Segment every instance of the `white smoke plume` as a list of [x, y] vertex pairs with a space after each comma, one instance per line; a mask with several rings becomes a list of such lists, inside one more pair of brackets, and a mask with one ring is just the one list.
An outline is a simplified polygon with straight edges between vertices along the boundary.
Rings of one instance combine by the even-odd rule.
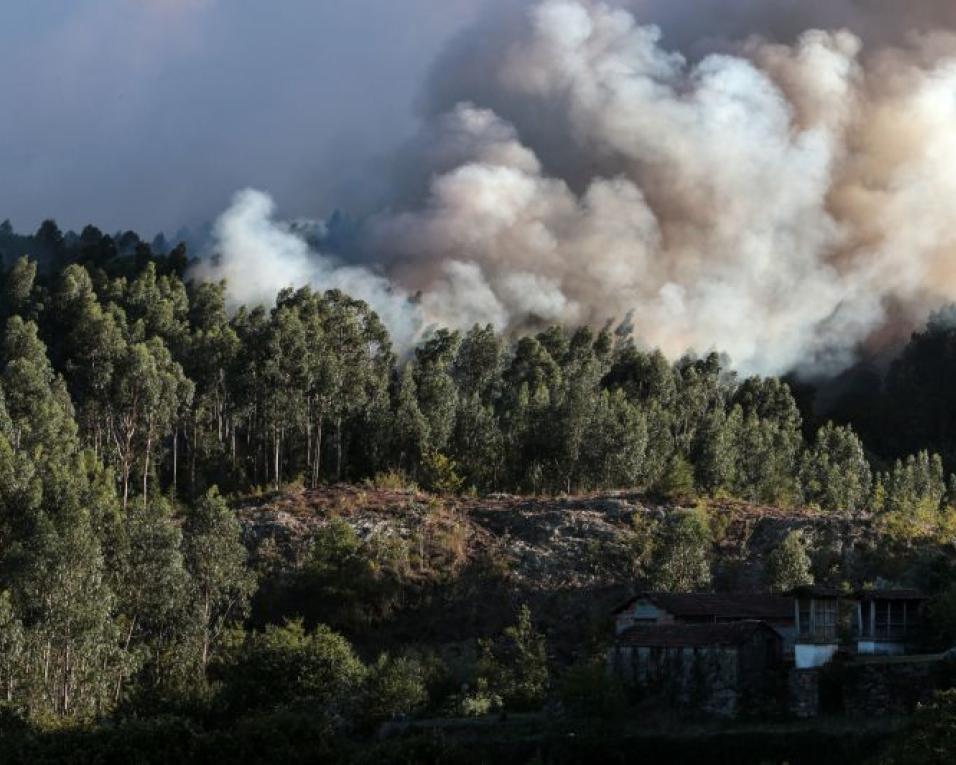
[[389, 280], [363, 267], [346, 265], [310, 249], [304, 237], [291, 225], [274, 219], [275, 203], [266, 193], [252, 189], [246, 189], [237, 193], [230, 208], [216, 221], [213, 232], [214, 253], [195, 264], [191, 275], [202, 281], [227, 281], [230, 307], [273, 303], [280, 290], [311, 285], [324, 290], [338, 289], [369, 304], [388, 326], [395, 341], [402, 347], [408, 347], [420, 332], [422, 321], [420, 311], [403, 291], [395, 288]]
[[[457, 87], [470, 83], [469, 72], [480, 72], [486, 82], [428, 125], [415, 161], [428, 180], [427, 193], [376, 217], [369, 244], [387, 269], [391, 283], [366, 269], [344, 268], [313, 252], [286, 227], [274, 222], [266, 199], [245, 193], [217, 225], [219, 266], [206, 266], [209, 277], [229, 276], [238, 301], [299, 281], [348, 289], [365, 298], [406, 335], [429, 321], [463, 327], [484, 320], [508, 330], [552, 322], [597, 324], [630, 316], [640, 341], [668, 352], [723, 350], [746, 372], [837, 371], [852, 363], [862, 345], [896, 339], [937, 304], [956, 297], [956, 230], [948, 218], [956, 203], [956, 49], [952, 35], [932, 26], [954, 15], [941, 3], [892, 4], [859, 19], [850, 12], [858, 3], [816, 4], [821, 23], [847, 23], [854, 29], [807, 30], [790, 43], [747, 34], [739, 42], [721, 43], [719, 53], [690, 57], [666, 47], [652, 15], [659, 2], [630, 2], [630, 8], [588, 0], [545, 0], [530, 7], [522, 23], [488, 45], [472, 45]], [[888, 34], [893, 19], [913, 19], [904, 41]], [[420, 291], [421, 302], [410, 310], [406, 295]], [[779, 0], [752, 7], [787, 6]], [[442, 78], [455, 82], [454, 66]]]

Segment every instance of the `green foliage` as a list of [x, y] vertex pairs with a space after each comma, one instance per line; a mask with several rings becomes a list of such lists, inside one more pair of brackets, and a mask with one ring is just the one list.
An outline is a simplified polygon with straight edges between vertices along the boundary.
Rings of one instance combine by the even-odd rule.
[[[872, 411], [848, 426], [825, 425], [805, 444], [801, 409], [788, 384], [777, 378], [738, 380], [718, 354], [669, 360], [612, 331], [557, 327], [513, 338], [479, 325], [464, 334], [436, 328], [400, 368], [384, 325], [367, 304], [335, 290], [284, 289], [273, 308], [226, 310], [226, 286], [184, 282], [188, 257], [183, 246], [154, 252], [131, 231], [114, 238], [90, 226], [77, 237], [46, 220], [34, 237], [17, 237], [4, 225], [0, 237], [39, 252], [45, 267], [22, 257], [3, 273], [0, 356], [0, 693], [4, 729], [25, 725], [59, 727], [172, 710], [254, 715], [235, 729], [261, 747], [277, 724], [291, 738], [304, 732], [323, 751], [336, 724], [374, 723], [421, 710], [435, 674], [420, 658], [384, 656], [367, 670], [335, 628], [362, 635], [395, 613], [415, 577], [454, 576], [470, 566], [468, 528], [456, 515], [434, 507], [406, 538], [375, 533], [363, 539], [342, 519], [321, 528], [298, 573], [280, 571], [278, 552], [263, 545], [258, 566], [278, 583], [259, 599], [290, 590], [304, 620], [239, 634], [256, 582], [236, 516], [213, 486], [237, 496], [260, 485], [305, 491], [331, 480], [362, 481], [386, 490], [424, 485], [438, 493], [521, 491], [554, 493], [637, 487], [679, 498], [728, 494], [759, 503], [811, 502], [828, 511], [875, 511], [880, 542], [903, 561], [956, 542], [955, 483], [947, 489], [945, 468], [956, 456], [956, 400], [949, 384], [956, 337], [950, 315], [937, 315], [894, 365]], [[619, 565], [649, 586], [673, 591], [709, 588], [711, 555], [725, 530], [701, 508], [659, 521], [640, 514]], [[469, 713], [539, 708], [549, 688], [546, 643], [523, 608], [516, 625], [485, 645], [475, 683], [460, 702]], [[568, 672], [560, 688], [568, 706], [602, 716], [614, 712], [616, 691], [594, 662]], [[794, 533], [767, 560], [771, 584], [779, 590], [810, 580], [806, 544]], [[154, 722], [129, 729], [150, 742], [180, 736], [198, 746], [238, 753], [240, 745], [186, 724]], [[940, 635], [956, 635], [952, 591], [944, 589], [931, 610]], [[498, 582], [506, 577], [508, 557], [495, 551], [474, 565], [474, 580]], [[595, 571], [611, 570], [605, 545], [588, 547]], [[140, 761], [145, 753], [113, 740], [117, 761]], [[887, 459], [888, 469], [871, 477], [868, 453]], [[293, 709], [300, 703], [313, 705], [309, 726]], [[483, 597], [469, 578], [463, 597]]]
[[200, 659], [202, 669], [207, 666], [225, 630], [245, 616], [255, 585], [255, 574], [247, 564], [248, 553], [242, 542], [239, 523], [215, 488], [212, 488], [187, 517], [184, 529], [184, 549], [186, 565], [193, 582], [195, 607], [199, 614], [201, 641]]
[[869, 496], [871, 481], [871, 470], [864, 453], [863, 445], [851, 428], [837, 427], [831, 422], [819, 430], [814, 444], [804, 455], [801, 471], [801, 479], [805, 498], [809, 503], [818, 504], [823, 510], [853, 512], [861, 510]]
[[937, 693], [932, 702], [919, 707], [912, 721], [896, 738], [888, 750], [879, 760], [880, 765], [948, 765], [956, 756], [956, 689]]
[[880, 522], [889, 538], [900, 544], [908, 545], [918, 540], [932, 538], [945, 529], [948, 518], [942, 507], [947, 491], [941, 457], [923, 451], [904, 460], [897, 460], [891, 470], [878, 476], [873, 498], [874, 509], [881, 513]]
[[428, 692], [426, 686], [425, 669], [417, 659], [406, 657], [392, 657], [384, 653], [369, 669], [363, 695], [363, 716], [366, 721], [373, 723], [385, 721], [396, 717], [411, 715], [422, 709], [428, 701]]
[[367, 481], [367, 485], [375, 489], [392, 490], [402, 490], [417, 491], [417, 486], [404, 472], [397, 470], [388, 470], [390, 471], [376, 473], [374, 477]]
[[549, 674], [547, 656], [547, 645], [544, 636], [535, 630], [532, 623], [530, 609], [525, 605], [520, 608], [516, 624], [505, 629], [498, 639], [482, 641], [478, 673], [478, 706], [484, 705], [486, 699], [493, 707], [495, 699], [500, 698], [505, 708], [515, 711], [524, 711], [539, 708], [549, 687]]
[[671, 498], [685, 498], [691, 496], [694, 492], [695, 487], [694, 474], [694, 469], [686, 457], [679, 453], [675, 453], [671, 458], [663, 475], [659, 481], [656, 488], [663, 496]]
[[431, 491], [441, 494], [455, 494], [460, 492], [464, 484], [464, 480], [458, 473], [458, 467], [454, 460], [436, 450], [429, 450], [424, 454], [423, 465], [423, 479], [426, 485]]
[[711, 565], [713, 538], [707, 511], [702, 508], [688, 511], [680, 511], [662, 527], [661, 539], [653, 554], [650, 573], [654, 588], [666, 592], [691, 592], [709, 589], [711, 582]]
[[559, 697], [566, 708], [575, 715], [607, 719], [619, 717], [624, 711], [626, 704], [626, 694], [618, 676], [610, 672], [603, 656], [581, 661], [573, 665], [562, 677], [559, 687]]
[[785, 592], [801, 586], [814, 584], [814, 579], [811, 568], [811, 561], [807, 551], [807, 546], [803, 534], [799, 531], [791, 531], [773, 551], [768, 558], [767, 565], [767, 576], [769, 588], [776, 592]]
[[324, 621], [339, 629], [359, 630], [377, 623], [392, 613], [401, 598], [404, 574], [409, 566], [409, 551], [403, 542], [397, 539], [374, 538], [362, 541], [346, 521], [335, 518], [315, 533], [310, 552], [296, 583], [296, 601], [301, 603], [309, 621]]
[[956, 640], [956, 584], [950, 584], [930, 603], [929, 610], [930, 621], [935, 631], [945, 640], [951, 643]]
[[[18, 262], [5, 277], [24, 318], [13, 317], [10, 325], [22, 352], [39, 360], [42, 341], [50, 346], [49, 362], [18, 372], [20, 387], [34, 381], [58, 390], [56, 397], [67, 407], [66, 390], [74, 397], [80, 441], [114, 469], [125, 507], [132, 496], [167, 490], [195, 501], [213, 484], [242, 493], [268, 484], [278, 491], [300, 476], [304, 487], [316, 488], [323, 480], [361, 480], [396, 471], [439, 492], [494, 491], [566, 492], [621, 487], [653, 488], [674, 497], [728, 492], [758, 502], [797, 502], [803, 494], [822, 504], [856, 504], [865, 480], [863, 465], [846, 471], [848, 457], [835, 442], [812, 448], [801, 471], [801, 416], [789, 387], [776, 378], [752, 378], [739, 385], [718, 354], [667, 361], [661, 353], [640, 351], [632, 339], [609, 332], [555, 327], [510, 342], [488, 325], [464, 334], [440, 328], [431, 333], [402, 368], [397, 367], [387, 331], [368, 305], [335, 290], [284, 289], [272, 310], [240, 308], [228, 315], [223, 284], [183, 284], [180, 248], [160, 257], [128, 231], [123, 247], [140, 253], [135, 261], [123, 262], [112, 239], [89, 226], [78, 239], [78, 261], [45, 279], [29, 261]], [[55, 249], [72, 247], [52, 224], [43, 236]], [[12, 380], [8, 394], [14, 421], [22, 395]], [[842, 472], [842, 478], [857, 476], [853, 489], [826, 476]]]
[[300, 621], [292, 621], [282, 626], [268, 625], [263, 632], [229, 633], [222, 655], [213, 668], [213, 674], [222, 684], [221, 701], [233, 715], [255, 710], [273, 709], [296, 702], [310, 702], [331, 712], [342, 713], [351, 712], [366, 676], [366, 669], [357, 657], [346, 639], [322, 624], [308, 632]]
[[489, 680], [485, 677], [477, 677], [475, 687], [467, 692], [461, 700], [460, 713], [466, 717], [482, 717], [500, 710], [504, 707], [504, 703], [500, 695], [491, 689]]

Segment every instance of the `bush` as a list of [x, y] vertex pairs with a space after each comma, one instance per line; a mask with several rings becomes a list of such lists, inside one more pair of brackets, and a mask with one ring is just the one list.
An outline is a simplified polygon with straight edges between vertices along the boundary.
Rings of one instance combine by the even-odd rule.
[[418, 487], [407, 475], [404, 471], [395, 469], [384, 472], [378, 472], [371, 480], [367, 480], [365, 484], [373, 488], [383, 490], [408, 491], [417, 491]]
[[656, 488], [659, 493], [668, 498], [679, 498], [692, 497], [695, 492], [694, 468], [686, 457], [679, 453], [675, 453], [669, 461], [663, 475], [658, 482]]
[[800, 586], [813, 585], [814, 579], [811, 569], [811, 562], [802, 532], [796, 530], [790, 532], [776, 549], [769, 555], [767, 567], [768, 582], [770, 589], [776, 592], [785, 592]]
[[398, 716], [414, 714], [427, 704], [428, 698], [425, 682], [425, 672], [423, 667], [417, 660], [405, 657], [393, 658], [384, 653], [370, 669], [364, 691], [364, 704], [363, 715], [367, 723], [382, 722]]
[[910, 724], [894, 741], [883, 758], [879, 761], [881, 765], [948, 765], [956, 760], [956, 689], [938, 693], [931, 703], [919, 707]]
[[547, 662], [547, 649], [545, 637], [533, 629], [530, 610], [526, 605], [521, 607], [516, 624], [505, 629], [501, 637], [495, 641], [482, 641], [482, 655], [479, 661], [479, 680], [484, 679], [493, 693], [500, 697], [506, 708], [517, 711], [527, 711], [539, 708], [544, 700], [548, 689], [549, 677]]
[[706, 510], [682, 511], [676, 521], [670, 520], [663, 529], [662, 540], [655, 548], [651, 574], [655, 588], [669, 592], [691, 592], [709, 587], [711, 583], [711, 551], [713, 539]]
[[610, 674], [602, 657], [595, 657], [578, 663], [571, 667], [562, 679], [559, 689], [560, 698], [565, 707], [571, 712], [581, 716], [607, 719], [615, 717], [622, 713], [626, 702], [624, 690], [618, 678]]
[[504, 705], [501, 696], [490, 689], [488, 678], [480, 677], [476, 682], [476, 687], [471, 691], [465, 694], [461, 703], [461, 713], [467, 717], [479, 717], [487, 715], [502, 709]]
[[264, 710], [277, 708], [299, 701], [308, 701], [341, 712], [351, 707], [366, 676], [366, 669], [346, 639], [323, 625], [308, 633], [300, 621], [292, 621], [281, 627], [270, 625], [263, 632], [233, 633], [231, 643], [213, 673], [223, 684], [220, 697], [224, 706], [233, 714], [241, 714], [251, 710]]
[[310, 622], [320, 620], [345, 631], [363, 629], [389, 616], [399, 603], [403, 589], [403, 578], [408, 566], [409, 552], [404, 542], [396, 537], [373, 537], [367, 541], [362, 540], [345, 520], [334, 519], [316, 532], [310, 554], [296, 582], [295, 601]]
[[443, 453], [433, 450], [429, 450], [424, 455], [422, 464], [426, 485], [429, 490], [441, 494], [457, 494], [461, 492], [465, 482], [458, 472], [457, 463]]

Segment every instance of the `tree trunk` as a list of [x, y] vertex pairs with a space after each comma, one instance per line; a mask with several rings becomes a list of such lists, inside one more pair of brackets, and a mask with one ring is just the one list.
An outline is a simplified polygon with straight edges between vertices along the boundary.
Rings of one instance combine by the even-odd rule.
[[197, 428], [194, 417], [192, 432], [192, 443], [190, 449], [190, 496], [194, 498], [196, 493], [196, 470], [197, 434]]
[[342, 477], [342, 425], [341, 416], [338, 416], [336, 423], [336, 439], [337, 455], [336, 476], [336, 480], [340, 482]]
[[131, 467], [128, 458], [124, 458], [123, 469], [123, 510], [126, 511], [128, 507], [128, 497]]
[[173, 440], [172, 469], [172, 487], [174, 497], [177, 493], [178, 485], [177, 477], [178, 473], [178, 425], [174, 430]]
[[274, 474], [276, 491], [278, 491], [280, 487], [280, 437], [278, 428], [274, 428], [274, 443], [275, 447], [274, 454]]
[[313, 458], [313, 464], [312, 487], [314, 489], [318, 487], [321, 468], [321, 463], [323, 428], [323, 414], [319, 413], [316, 423], [316, 435], [315, 448]]
[[148, 482], [148, 478], [152, 438], [147, 436], [143, 475], [143, 497], [144, 509], [147, 505], [148, 497], [147, 498]]

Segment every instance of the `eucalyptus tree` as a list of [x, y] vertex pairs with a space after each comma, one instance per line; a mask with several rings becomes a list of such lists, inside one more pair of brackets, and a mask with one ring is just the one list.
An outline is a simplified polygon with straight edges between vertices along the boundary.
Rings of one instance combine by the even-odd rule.
[[262, 397], [264, 423], [270, 435], [272, 446], [274, 486], [279, 490], [282, 473], [282, 448], [287, 435], [303, 427], [307, 393], [308, 367], [308, 346], [304, 325], [297, 310], [280, 302], [271, 317], [265, 341], [267, 350], [261, 372], [263, 384]]
[[615, 391], [602, 391], [595, 396], [587, 435], [582, 446], [581, 481], [589, 488], [611, 487], [618, 488], [639, 486], [644, 470], [648, 444], [647, 422], [644, 414], [638, 405], [628, 400], [623, 391], [619, 389]]
[[695, 479], [699, 490], [712, 494], [729, 489], [735, 484], [738, 455], [736, 451], [740, 429], [743, 419], [742, 409], [738, 406], [732, 407], [729, 413], [722, 406], [714, 407], [705, 417], [698, 428], [692, 459], [695, 469]]
[[153, 337], [146, 341], [131, 344], [117, 362], [110, 396], [111, 408], [111, 434], [116, 460], [119, 467], [123, 507], [127, 509], [132, 472], [138, 461], [141, 467], [143, 503], [148, 501], [148, 482], [152, 467], [151, 460], [158, 441], [172, 431], [182, 403], [191, 400], [194, 388], [192, 382], [186, 378], [180, 365], [174, 361], [168, 349], [159, 337]]
[[186, 567], [191, 577], [199, 636], [197, 661], [199, 668], [204, 672], [226, 629], [238, 622], [246, 615], [256, 582], [254, 573], [247, 563], [248, 553], [242, 541], [242, 532], [238, 521], [216, 488], [211, 488], [187, 516], [183, 531], [184, 535], [183, 548]]
[[103, 484], [97, 464], [82, 454], [68, 394], [62, 379], [55, 376], [35, 327], [15, 317], [9, 321], [4, 339], [2, 381], [5, 403], [0, 419], [0, 589], [7, 589], [13, 616], [6, 620], [21, 627], [19, 681], [14, 699], [34, 716], [88, 717], [105, 711], [116, 676], [127, 671], [117, 649], [113, 617], [114, 598], [110, 588], [97, 521], [108, 513], [113, 494], [99, 491]]
[[236, 466], [238, 421], [236, 400], [238, 371], [235, 366], [241, 350], [241, 342], [235, 328], [230, 324], [225, 305], [225, 284], [204, 284], [193, 286], [190, 293], [189, 332], [182, 358], [185, 376], [194, 383], [195, 391], [191, 405], [183, 407], [174, 426], [172, 441], [172, 486], [175, 491], [179, 486], [178, 474], [180, 430], [192, 436], [186, 440], [194, 451], [202, 450], [222, 457], [228, 450], [233, 470]]
[[490, 324], [482, 326], [476, 324], [462, 338], [455, 357], [451, 372], [459, 395], [464, 400], [476, 395], [483, 404], [492, 403], [500, 393], [502, 373], [505, 361], [505, 350], [503, 341]]
[[144, 268], [128, 286], [122, 300], [122, 305], [127, 315], [131, 329], [133, 341], [143, 341], [153, 337], [159, 337], [178, 354], [183, 349], [188, 332], [189, 299], [185, 286], [176, 275], [158, 276], [155, 262], [149, 261]]
[[112, 381], [117, 372], [117, 365], [127, 348], [121, 312], [103, 307], [98, 298], [89, 274], [83, 266], [71, 265], [64, 270], [52, 299], [54, 335], [56, 339], [54, 357], [64, 371], [72, 398], [78, 408], [78, 419], [84, 439], [92, 446], [96, 455], [102, 455], [109, 432], [110, 398]]
[[461, 344], [461, 334], [441, 328], [415, 350], [415, 381], [420, 409], [429, 423], [429, 442], [432, 449], [442, 452], [446, 450], [455, 424], [455, 418], [458, 402], [458, 392], [452, 373], [453, 363]]
[[[135, 502], [124, 516], [121, 539], [114, 564], [116, 580], [117, 616], [122, 649], [138, 669], [138, 692], [148, 694], [162, 694], [164, 690], [179, 687], [191, 664], [195, 671], [199, 632], [197, 619], [198, 611], [194, 606], [193, 583], [186, 568], [182, 547], [182, 531], [167, 500], [154, 497], [147, 506]], [[120, 695], [124, 676], [117, 681], [116, 694]]]
[[410, 363], [402, 368], [396, 392], [391, 431], [392, 451], [398, 467], [415, 477], [429, 441], [429, 425], [419, 406], [413, 369]]
[[24, 256], [18, 259], [6, 274], [3, 283], [3, 299], [0, 303], [0, 312], [3, 316], [22, 315], [27, 315], [30, 309], [37, 275], [37, 263]]
[[800, 470], [800, 478], [805, 500], [818, 505], [826, 510], [852, 512], [860, 510], [869, 497], [871, 484], [871, 471], [861, 442], [851, 428], [838, 426], [831, 422], [818, 430], [815, 441], [804, 453]]
[[362, 432], [368, 432], [373, 414], [382, 403], [387, 401], [389, 383], [395, 360], [388, 331], [381, 320], [366, 302], [354, 299], [337, 290], [330, 290], [325, 293], [322, 300], [325, 312], [325, 341], [330, 361], [332, 388], [335, 392], [331, 399], [330, 413], [335, 425], [336, 479], [343, 477], [344, 424], [350, 420], [361, 426]]

